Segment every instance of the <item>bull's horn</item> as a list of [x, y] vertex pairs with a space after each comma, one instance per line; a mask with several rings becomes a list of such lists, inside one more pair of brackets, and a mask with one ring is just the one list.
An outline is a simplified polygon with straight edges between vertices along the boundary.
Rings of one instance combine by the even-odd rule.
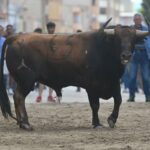
[[110, 18], [103, 24], [102, 28], [106, 28], [106, 27], [108, 24], [112, 19], [112, 17]]
[[136, 30], [136, 35], [139, 36], [146, 36], [150, 34], [148, 31], [146, 31]]
[[104, 31], [105, 33], [110, 35], [114, 35], [114, 29], [104, 29]]

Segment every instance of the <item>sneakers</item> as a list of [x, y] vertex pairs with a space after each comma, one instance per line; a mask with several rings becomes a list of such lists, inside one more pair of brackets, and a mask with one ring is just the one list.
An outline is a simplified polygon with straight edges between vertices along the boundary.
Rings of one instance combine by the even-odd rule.
[[42, 101], [42, 97], [41, 96], [37, 96], [36, 101], [37, 103]]
[[129, 102], [134, 102], [134, 96], [130, 96], [128, 100], [126, 101]]
[[50, 102], [55, 102], [57, 101], [53, 98], [55, 97], [49, 96], [48, 96], [47, 101]]
[[[55, 102], [57, 101], [53, 98], [55, 97], [49, 96], [48, 96], [47, 101], [50, 102]], [[38, 103], [42, 101], [42, 97], [41, 96], [37, 96], [36, 101]]]

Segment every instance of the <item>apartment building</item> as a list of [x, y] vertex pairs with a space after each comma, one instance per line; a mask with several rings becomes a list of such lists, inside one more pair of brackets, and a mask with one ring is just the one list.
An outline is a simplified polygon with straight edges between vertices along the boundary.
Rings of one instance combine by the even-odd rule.
[[49, 0], [48, 3], [48, 19], [56, 22], [57, 26], [57, 30], [61, 32], [74, 32], [78, 29], [85, 31], [98, 28], [99, 27], [98, 16], [99, 12], [97, 11], [99, 10], [98, 5], [98, 0]]
[[11, 0], [9, 4], [9, 14], [13, 14], [14, 15], [9, 15], [9, 22], [10, 22], [16, 26], [16, 30], [19, 31], [31, 32], [37, 27], [42, 27], [45, 32], [46, 32], [46, 23], [49, 21], [54, 21], [56, 24], [56, 32], [74, 32], [78, 29], [80, 29], [84, 31], [91, 30], [99, 28], [99, 24], [98, 20], [99, 10], [98, 0], [35, 0], [29, 0], [23, 1], [25, 0], [20, 0], [19, 2], [16, 0]]
[[131, 17], [133, 13], [133, 4], [131, 0], [125, 0], [127, 1], [123, 0], [99, 0], [99, 20], [100, 24], [103, 24], [108, 18], [112, 17], [112, 20], [110, 24], [130, 24], [131, 22]]
[[0, 23], [3, 27], [4, 26], [7, 24], [8, 15], [7, 11], [8, 13], [8, 1], [6, 0], [0, 0]]
[[113, 18], [110, 24], [116, 24], [120, 23], [124, 24], [131, 23], [131, 18], [133, 14], [132, 11], [133, 9], [131, 0], [125, 0], [127, 1], [121, 0], [18, 0], [1, 0], [0, 11], [0, 20], [3, 24], [12, 23], [15, 27], [17, 32], [23, 31], [27, 32], [31, 32], [37, 27], [42, 27], [46, 33], [46, 23], [49, 21], [54, 21], [56, 24], [56, 32], [76, 32], [77, 29], [80, 29], [84, 31], [98, 29], [100, 25], [104, 23], [107, 19], [111, 17]]
[[125, 0], [127, 1], [121, 0], [121, 5], [122, 3], [120, 11], [120, 23], [125, 25], [129, 25], [133, 24], [133, 17], [135, 12], [134, 11], [133, 6], [133, 2], [130, 0]]
[[42, 0], [22, 0], [1, 0], [0, 9], [0, 23], [4, 25], [11, 24], [13, 25], [17, 33], [18, 32], [24, 31], [28, 32], [32, 32], [34, 28], [38, 26], [42, 26]]

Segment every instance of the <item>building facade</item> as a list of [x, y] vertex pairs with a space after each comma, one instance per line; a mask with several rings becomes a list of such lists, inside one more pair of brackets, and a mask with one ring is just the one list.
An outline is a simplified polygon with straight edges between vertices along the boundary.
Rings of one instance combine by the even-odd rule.
[[49, 0], [48, 3], [48, 20], [52, 20], [52, 21], [56, 22], [57, 26], [56, 31], [61, 32], [74, 32], [78, 29], [85, 31], [92, 29], [95, 29], [99, 27], [98, 18], [98, 9], [99, 11], [98, 4], [98, 0], [58, 0]]
[[133, 12], [133, 5], [131, 0], [125, 0], [127, 1], [121, 0], [18, 0], [0, 0], [1, 3], [0, 8], [0, 20], [1, 24], [5, 24], [9, 23], [15, 26], [17, 32], [23, 31], [24, 32], [32, 32], [37, 27], [41, 27], [46, 33], [46, 23], [49, 21], [54, 21], [56, 24], [56, 32], [62, 32], [66, 33], [71, 32], [76, 32], [77, 29], [80, 29], [84, 31], [93, 30], [98, 29], [100, 25], [104, 23], [108, 18], [112, 17], [110, 24], [131, 24], [132, 20]]
[[[74, 32], [78, 29], [80, 29], [84, 31], [91, 30], [99, 28], [99, 24], [98, 19], [99, 11], [98, 0], [46, 0], [29, 0], [23, 1], [25, 0], [20, 0], [20, 4], [19, 6], [15, 5], [15, 7], [19, 8], [20, 12], [21, 13], [17, 13], [17, 11], [13, 11], [18, 15], [13, 15], [15, 16], [19, 15], [18, 19], [15, 18], [13, 19], [15, 23], [14, 23], [18, 31], [32, 32], [36, 27], [42, 27], [45, 33], [46, 31], [46, 24], [48, 21], [52, 21], [56, 23], [56, 32], [62, 32], [66, 33], [70, 32]], [[12, 6], [12, 3], [8, 4]], [[18, 0], [13, 0], [16, 1]]]
[[120, 23], [125, 25], [129, 25], [133, 24], [133, 18], [135, 11], [134, 13], [133, 6], [133, 2], [130, 0], [125, 0], [127, 1], [121, 0], [121, 5], [122, 3], [120, 11]]
[[133, 13], [133, 4], [131, 0], [125, 0], [127, 1], [123, 0], [99, 0], [99, 20], [100, 24], [103, 24], [108, 18], [112, 17], [112, 21], [109, 23], [113, 25], [118, 24], [124, 24], [126, 25], [131, 23], [131, 17]]
[[7, 24], [8, 16], [8, 12], [7, 14], [8, 10], [8, 1], [6, 0], [0, 0], [0, 23], [3, 27], [4, 26]]

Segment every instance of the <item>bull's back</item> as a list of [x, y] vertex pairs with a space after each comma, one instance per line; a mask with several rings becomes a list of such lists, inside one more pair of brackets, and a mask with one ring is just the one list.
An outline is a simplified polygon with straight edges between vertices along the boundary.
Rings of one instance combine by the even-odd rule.
[[45, 35], [33, 34], [26, 35], [22, 36], [16, 40], [16, 47], [18, 44], [18, 47], [25, 49], [26, 49], [26, 52], [31, 53], [33, 52], [34, 54], [39, 55], [44, 58], [51, 62], [57, 63], [68, 62], [73, 63], [78, 62], [78, 63], [84, 60], [85, 60], [87, 48], [86, 46], [87, 41], [84, 40], [81, 36], [77, 34], [69, 35], [49, 35], [43, 34]]
[[[13, 73], [16, 71], [18, 71], [18, 67], [22, 64], [22, 60], [28, 68], [37, 74], [38, 78], [41, 78], [46, 81], [50, 78], [52, 78], [55, 82], [55, 78], [57, 81], [59, 77], [64, 77], [60, 79], [66, 81], [68, 81], [67, 80], [75, 82], [77, 76], [77, 78], [81, 78], [81, 77], [85, 71], [87, 63], [86, 55], [87, 51], [86, 42], [82, 36], [80, 35], [52, 35], [30, 34], [26, 34], [20, 36], [12, 42], [9, 46], [6, 57], [7, 57], [7, 62], [9, 70]], [[11, 60], [15, 60], [15, 64], [13, 61]], [[73, 79], [68, 79], [71, 78]]]

